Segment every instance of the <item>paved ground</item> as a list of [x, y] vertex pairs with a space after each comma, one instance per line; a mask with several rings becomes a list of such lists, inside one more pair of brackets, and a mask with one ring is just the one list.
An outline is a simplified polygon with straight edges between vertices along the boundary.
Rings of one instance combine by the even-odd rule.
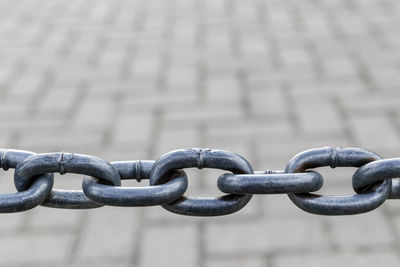
[[[400, 3], [394, 0], [344, 0], [340, 1], [294, 0], [255, 0], [245, 1], [225, 0], [139, 1], [121, 0], [23, 1], [1, 0], [0, 9], [0, 146], [7, 148], [19, 148], [37, 152], [62, 151], [96, 155], [110, 161], [125, 159], [153, 159], [172, 149], [191, 147], [224, 148], [244, 155], [257, 170], [282, 169], [290, 158], [305, 149], [323, 146], [357, 146], [372, 150], [385, 157], [399, 156], [400, 146]], [[20, 214], [0, 215], [0, 266], [191, 266], [206, 267], [261, 266], [276, 267], [296, 265], [313, 266], [378, 266], [383, 260], [387, 266], [398, 266], [400, 262], [400, 202], [389, 201], [376, 211], [363, 215], [347, 217], [323, 217], [306, 214], [294, 206], [285, 195], [255, 196], [251, 203], [237, 214], [219, 218], [189, 218], [171, 214], [161, 208], [105, 208], [89, 211], [74, 211], [39, 208]], [[351, 176], [354, 169], [322, 170], [325, 178], [324, 194], [351, 194]], [[189, 193], [203, 196], [218, 194], [215, 183], [220, 171], [190, 171]], [[56, 176], [56, 185], [60, 188], [80, 188], [81, 177], [77, 175]], [[14, 191], [11, 171], [1, 173], [1, 193]]]

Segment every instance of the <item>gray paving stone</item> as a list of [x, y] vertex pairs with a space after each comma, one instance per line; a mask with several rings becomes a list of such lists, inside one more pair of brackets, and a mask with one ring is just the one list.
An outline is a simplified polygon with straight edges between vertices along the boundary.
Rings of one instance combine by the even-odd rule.
[[127, 112], [135, 113], [139, 113], [146, 111], [153, 111], [157, 109], [165, 109], [170, 110], [179, 109], [181, 106], [185, 107], [197, 104], [198, 100], [197, 93], [189, 88], [181, 90], [177, 88], [173, 88], [166, 92], [153, 91], [151, 88], [142, 87], [137, 90], [123, 90], [123, 96], [121, 100], [122, 101], [122, 105], [126, 106]]
[[74, 123], [73, 121], [75, 127], [81, 127], [88, 126], [92, 129], [96, 129], [100, 130], [104, 128], [107, 124], [110, 118], [113, 106], [113, 103], [109, 101], [104, 101], [96, 100], [92, 101], [88, 100], [82, 103], [82, 105], [75, 110]]
[[9, 235], [13, 236], [14, 235], [20, 231], [24, 224], [25, 216], [24, 214], [4, 214], [4, 215], [0, 223], [0, 235]]
[[76, 129], [66, 130], [60, 127], [51, 127], [47, 128], [39, 128], [36, 130], [31, 130], [31, 134], [27, 134], [20, 138], [18, 146], [23, 147], [29, 150], [39, 151], [44, 148], [48, 149], [51, 151], [69, 151], [72, 153], [78, 149], [81, 154], [98, 146], [102, 144], [103, 138], [103, 132], [85, 129], [83, 131], [78, 128]]
[[[244, 222], [226, 225], [209, 225], [206, 229], [207, 251], [211, 254], [221, 255], [240, 253], [248, 253], [274, 251], [281, 251], [303, 249], [314, 251], [323, 250], [328, 248], [328, 236], [325, 235], [321, 224], [318, 220], [312, 220], [306, 221], [298, 220], [284, 221], [265, 218], [264, 220], [258, 220], [254, 222]], [[310, 233], [309, 229], [313, 229]]]
[[40, 116], [57, 116], [61, 117], [63, 116], [67, 116], [73, 106], [73, 102], [77, 99], [76, 98], [78, 92], [75, 88], [75, 90], [51, 90], [46, 96], [43, 100], [40, 109], [40, 113], [39, 111]]
[[386, 68], [375, 68], [370, 71], [373, 80], [378, 87], [380, 89], [393, 88], [397, 90], [398, 90], [398, 85], [400, 81], [399, 76], [399, 70], [390, 66]]
[[[24, 223], [24, 227], [25, 226], [29, 227], [30, 231], [45, 231], [54, 228], [56, 229], [54, 231], [64, 230], [69, 231], [73, 231], [78, 228], [82, 218], [84, 211], [68, 210], [59, 210], [51, 208], [39, 207], [27, 213], [29, 217], [29, 221]], [[66, 186], [62, 188], [67, 188]]]
[[270, 265], [266, 265], [266, 260], [261, 257], [246, 257], [248, 258], [243, 258], [235, 259], [237, 258], [231, 259], [211, 259], [207, 262], [205, 266], [210, 267], [229, 267], [227, 266], [236, 267], [242, 266], [257, 267], [263, 267], [268, 266]]
[[84, 221], [84, 225], [80, 225], [83, 229], [77, 249], [77, 259], [97, 259], [100, 257], [107, 259], [113, 258], [126, 259], [128, 260], [132, 258], [132, 247], [137, 235], [138, 220], [137, 219], [138, 213], [132, 209], [128, 210], [112, 207], [114, 208], [104, 208], [90, 211], [87, 215], [87, 219]]
[[[341, 249], [350, 251], [359, 248], [370, 248], [374, 249], [378, 247], [391, 247], [396, 242], [395, 238], [389, 229], [384, 215], [379, 210], [366, 214], [353, 217], [343, 217], [333, 218], [327, 222], [331, 225], [332, 231], [332, 241], [338, 245]], [[374, 231], [371, 231], [371, 227], [373, 227]]]
[[111, 265], [117, 267], [127, 267], [132, 265], [133, 264], [129, 261], [124, 261], [113, 259], [111, 260], [104, 260], [80, 261], [69, 263], [67, 263], [59, 266], [72, 267], [80, 267], [91, 266], [106, 267]]
[[[53, 262], [53, 264], [58, 264], [64, 262], [68, 259], [71, 245], [72, 245], [73, 237], [69, 232], [61, 232], [56, 235], [53, 233], [45, 234], [37, 233], [39, 234], [31, 233], [18, 233], [12, 236], [3, 236], [2, 239], [1, 245], [2, 256], [0, 261], [0, 265], [5, 266], [15, 264], [31, 264], [35, 262]], [[23, 250], [23, 256], [20, 255]]]
[[[199, 141], [199, 131], [197, 128], [193, 129], [171, 129], [165, 130], [162, 128], [160, 137], [157, 141], [156, 155], [161, 155], [170, 151], [178, 149], [195, 147], [196, 145], [199, 146], [198, 139]], [[177, 142], [171, 142], [171, 140], [177, 140]]]
[[165, 110], [162, 115], [164, 123], [171, 126], [179, 124], [182, 127], [193, 127], [193, 125], [197, 125], [202, 123], [213, 124], [217, 124], [221, 122], [234, 121], [244, 117], [243, 112], [240, 106], [232, 103], [227, 103], [220, 101], [222, 102], [211, 104], [201, 105], [194, 105], [189, 103], [190, 109], [185, 106], [178, 106], [174, 109], [170, 110]]
[[324, 67], [326, 74], [329, 78], [330, 79], [335, 80], [342, 79], [344, 78], [357, 76], [357, 70], [355, 64], [348, 58], [345, 57], [341, 58], [336, 58], [332, 60], [325, 60], [323, 61]]
[[311, 255], [285, 255], [278, 257], [274, 261], [274, 266], [288, 266], [293, 264], [297, 264], [300, 262], [305, 265], [310, 267], [315, 266], [337, 266], [350, 264], [352, 266], [376, 266], [382, 264], [395, 265], [399, 264], [399, 260], [397, 254], [394, 252], [374, 252], [372, 253], [369, 252], [365, 253], [342, 253]]
[[[171, 225], [173, 226], [155, 227], [147, 228], [142, 237], [142, 253], [139, 262], [139, 266], [147, 266], [151, 265], [164, 266], [176, 265], [183, 266], [195, 266], [197, 263], [200, 256], [198, 248], [198, 231], [194, 225], [183, 226], [177, 225]], [[154, 255], [156, 251], [157, 256]]]
[[[396, 127], [391, 120], [390, 116], [377, 114], [377, 115], [362, 116], [358, 116], [350, 117], [351, 130], [355, 136], [357, 141], [357, 145], [364, 148], [372, 150], [382, 149], [396, 149], [399, 145], [399, 139]], [[383, 132], [384, 134], [384, 138], [381, 138]]]
[[233, 100], [234, 101], [239, 98], [240, 90], [239, 82], [237, 78], [233, 76], [224, 77], [212, 78], [206, 81], [206, 97], [207, 101], [211, 102], [216, 101], [229, 101]]
[[197, 76], [197, 71], [196, 66], [194, 61], [192, 65], [188, 65], [184, 68], [170, 68], [166, 75], [165, 87], [169, 90], [171, 91], [182, 88], [182, 93], [189, 92], [194, 89], [196, 88]]
[[113, 133], [113, 139], [112, 143], [116, 145], [125, 145], [134, 144], [147, 143], [150, 139], [153, 120], [154, 115], [150, 113], [144, 114], [138, 114], [134, 116], [128, 113], [121, 113], [116, 124], [116, 128]]
[[287, 100], [284, 95], [282, 88], [277, 88], [266, 83], [260, 83], [256, 84], [250, 84], [250, 103], [252, 114], [255, 116], [278, 116], [287, 115]]
[[307, 135], [328, 133], [333, 134], [341, 133], [343, 130], [343, 125], [340, 117], [336, 109], [331, 101], [315, 101], [315, 102], [310, 99], [311, 101], [304, 102], [299, 103], [296, 109], [296, 115], [298, 116], [299, 124], [303, 133]]

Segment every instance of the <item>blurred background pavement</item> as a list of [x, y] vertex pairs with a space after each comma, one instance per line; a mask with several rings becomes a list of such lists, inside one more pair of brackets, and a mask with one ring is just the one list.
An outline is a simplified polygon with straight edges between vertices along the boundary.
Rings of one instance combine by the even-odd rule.
[[[40, 0], [0, 0], [0, 147], [30, 150], [38, 153], [60, 151], [94, 155], [110, 161], [122, 160], [153, 159], [173, 149], [195, 147], [219, 148], [239, 153], [250, 161], [256, 170], [283, 169], [290, 158], [306, 149], [324, 146], [356, 146], [371, 150], [385, 157], [400, 157], [400, 2], [393, 0], [337, 0], [329, 1], [307, 0], [254, 0], [246, 1], [224, 0], [145, 0], [141, 1], [121, 0]], [[400, 201], [388, 201], [375, 211], [362, 215], [346, 217], [325, 217], [308, 214], [295, 207], [285, 195], [253, 196], [252, 201], [237, 214], [216, 218], [198, 218], [175, 215], [159, 207], [145, 208], [121, 208], [105, 207], [90, 211], [62, 210], [39, 207], [25, 213], [0, 215], [0, 266], [194, 266], [198, 267], [249, 266], [370, 266], [400, 266]], [[221, 171], [190, 170], [188, 194], [199, 196], [218, 196], [216, 181]], [[352, 194], [351, 179], [353, 168], [322, 169], [325, 179], [323, 194]], [[57, 187], [79, 189], [82, 177], [78, 175], [55, 176]], [[14, 192], [12, 171], [0, 173], [0, 193]], [[136, 181], [123, 184], [137, 186]]]

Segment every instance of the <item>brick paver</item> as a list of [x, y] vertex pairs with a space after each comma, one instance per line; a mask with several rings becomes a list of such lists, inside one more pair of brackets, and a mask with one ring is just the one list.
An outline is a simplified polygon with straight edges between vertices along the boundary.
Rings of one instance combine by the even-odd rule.
[[[0, 0], [0, 143], [1, 147], [31, 150], [37, 152], [64, 151], [96, 155], [110, 161], [117, 160], [153, 159], [173, 149], [191, 147], [207, 147], [227, 149], [241, 154], [253, 164], [254, 169], [283, 169], [290, 158], [305, 149], [323, 146], [358, 146], [372, 150], [385, 157], [398, 157], [400, 145], [400, 51], [400, 3], [393, 0], [374, 1], [370, 0], [297, 1], [257, 0], [244, 1], [226, 0], [73, 0], [69, 1], [51, 0]], [[394, 266], [400, 264], [400, 204], [395, 201], [385, 203], [379, 210], [353, 217], [325, 217], [306, 214], [293, 205], [285, 195], [257, 196], [239, 213], [222, 218], [196, 218], [173, 215], [159, 207], [145, 208], [104, 208], [87, 211], [65, 211], [41, 207], [20, 214], [0, 215], [0, 266], [186, 266], [209, 267], [223, 266], [276, 267], [294, 265], [317, 266], [376, 266], [383, 263]], [[220, 171], [190, 171], [188, 195], [219, 195], [215, 183]], [[323, 170], [326, 180], [323, 192], [329, 194], [351, 194], [351, 169]], [[56, 176], [56, 187], [79, 189], [81, 176], [76, 175]], [[1, 174], [1, 193], [14, 192], [12, 172]]]

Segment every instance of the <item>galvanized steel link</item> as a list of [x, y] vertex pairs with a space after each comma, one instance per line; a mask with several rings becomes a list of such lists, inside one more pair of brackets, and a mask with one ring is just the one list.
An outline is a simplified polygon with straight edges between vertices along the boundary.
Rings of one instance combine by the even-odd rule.
[[[354, 190], [360, 194], [366, 191], [370, 190], [382, 181], [384, 181], [388, 179], [392, 179], [400, 177], [400, 158], [394, 158], [392, 159], [387, 159], [374, 161], [367, 164], [361, 167], [354, 173], [352, 181]], [[399, 179], [395, 179], [392, 182], [391, 194], [390, 192], [389, 198], [394, 199], [400, 199], [400, 183]]]
[[[66, 173], [73, 173], [93, 176], [97, 179], [106, 184], [117, 186], [121, 185], [120, 177], [118, 173], [112, 165], [106, 161], [96, 157], [85, 155], [66, 153], [48, 153], [46, 154], [37, 154], [28, 157], [18, 164], [14, 174], [14, 179], [15, 185], [18, 191], [22, 191], [29, 187], [35, 176], [47, 173], [51, 173], [58, 172], [62, 175]], [[46, 206], [59, 208], [80, 209], [94, 208], [102, 206], [102, 205], [87, 198], [82, 191], [74, 190], [65, 190], [53, 189], [42, 205]]]
[[302, 173], [286, 173], [283, 171], [275, 171], [270, 170], [263, 172], [256, 172], [253, 174], [224, 174], [219, 177], [218, 182], [218, 187], [223, 193], [240, 194], [260, 194], [305, 193], [317, 191], [322, 187], [323, 179], [319, 173], [311, 171]]
[[[54, 183], [53, 174], [44, 174], [35, 177], [23, 190], [14, 194], [0, 194], [0, 213], [4, 213], [19, 212], [31, 209], [43, 203], [51, 191]], [[19, 163], [28, 157], [29, 157], [35, 154], [33, 152], [17, 150], [0, 149], [0, 164], [3, 169], [7, 170], [10, 168], [16, 168]]]
[[[36, 154], [29, 151], [0, 149], [0, 167], [4, 169], [15, 168], [14, 182], [18, 192], [14, 194], [0, 194], [0, 213], [25, 211], [40, 205], [56, 208], [71, 208], [75, 209], [94, 208], [105, 205], [120, 206], [149, 206], [160, 205], [169, 211], [179, 214], [194, 216], [214, 216], [230, 214], [238, 211], [249, 202], [253, 194], [287, 194], [296, 205], [307, 212], [324, 215], [347, 215], [367, 212], [376, 208], [389, 198], [400, 198], [400, 179], [393, 179], [400, 176], [400, 158], [383, 160], [373, 152], [357, 148], [323, 148], [307, 150], [293, 157], [287, 165], [285, 171], [278, 170], [258, 171], [254, 172], [249, 162], [238, 154], [223, 150], [193, 148], [177, 150], [165, 154], [156, 160], [145, 160], [109, 162], [93, 156], [67, 153], [58, 153]], [[309, 193], [319, 190], [323, 183], [323, 178], [318, 172], [310, 170], [322, 166], [340, 167], [350, 166], [359, 168], [353, 175], [353, 187], [357, 194], [350, 196], [322, 196]], [[221, 175], [218, 179], [218, 188], [227, 195], [215, 198], [186, 197], [184, 194], [188, 186], [188, 180], [184, 169], [189, 167], [222, 169], [232, 172]], [[61, 174], [74, 173], [86, 175], [82, 183], [83, 192], [79, 190], [67, 190], [53, 189], [55, 171]], [[148, 179], [151, 185], [143, 187], [121, 187], [121, 180], [135, 179], [139, 182], [144, 179]]]
[[[99, 183], [93, 178], [89, 177], [85, 177], [82, 185], [85, 195], [92, 200], [106, 205], [117, 206], [123, 206], [127, 207], [132, 206], [150, 206], [166, 204], [171, 202], [181, 197], [187, 189], [188, 182], [185, 172], [181, 170], [177, 170], [170, 175], [170, 180], [162, 184], [150, 186], [133, 188], [133, 187], [110, 186]], [[112, 162], [111, 164], [122, 174], [121, 179], [135, 179], [139, 181], [143, 179], [149, 179], [150, 173], [155, 161], [134, 161], [130, 162], [126, 161], [124, 162]]]
[[[350, 196], [322, 196], [308, 193], [296, 194], [290, 193], [289, 198], [300, 208], [311, 213], [323, 215], [347, 215], [363, 213], [373, 210], [382, 204], [389, 196], [391, 189], [391, 180], [385, 180], [376, 187], [367, 192]], [[340, 167], [359, 167], [369, 162], [380, 159], [380, 156], [372, 152], [357, 148], [321, 148], [308, 150], [297, 155], [290, 160], [286, 168], [286, 172], [291, 173], [303, 172], [311, 168], [330, 166], [331, 168]]]
[[[228, 151], [197, 148], [192, 149], [185, 149], [172, 151], [162, 156], [155, 162], [150, 175], [150, 185], [156, 185], [161, 184], [168, 180], [172, 172], [178, 169], [194, 167], [199, 169], [206, 168], [213, 168], [227, 170], [239, 174], [249, 174], [253, 173], [252, 167], [244, 158], [237, 154]], [[252, 196], [247, 194], [230, 194], [215, 198], [199, 198], [183, 196], [174, 202], [162, 205], [166, 209], [174, 213], [183, 215], [202, 216], [216, 216], [229, 214], [238, 211], [248, 203]]]

